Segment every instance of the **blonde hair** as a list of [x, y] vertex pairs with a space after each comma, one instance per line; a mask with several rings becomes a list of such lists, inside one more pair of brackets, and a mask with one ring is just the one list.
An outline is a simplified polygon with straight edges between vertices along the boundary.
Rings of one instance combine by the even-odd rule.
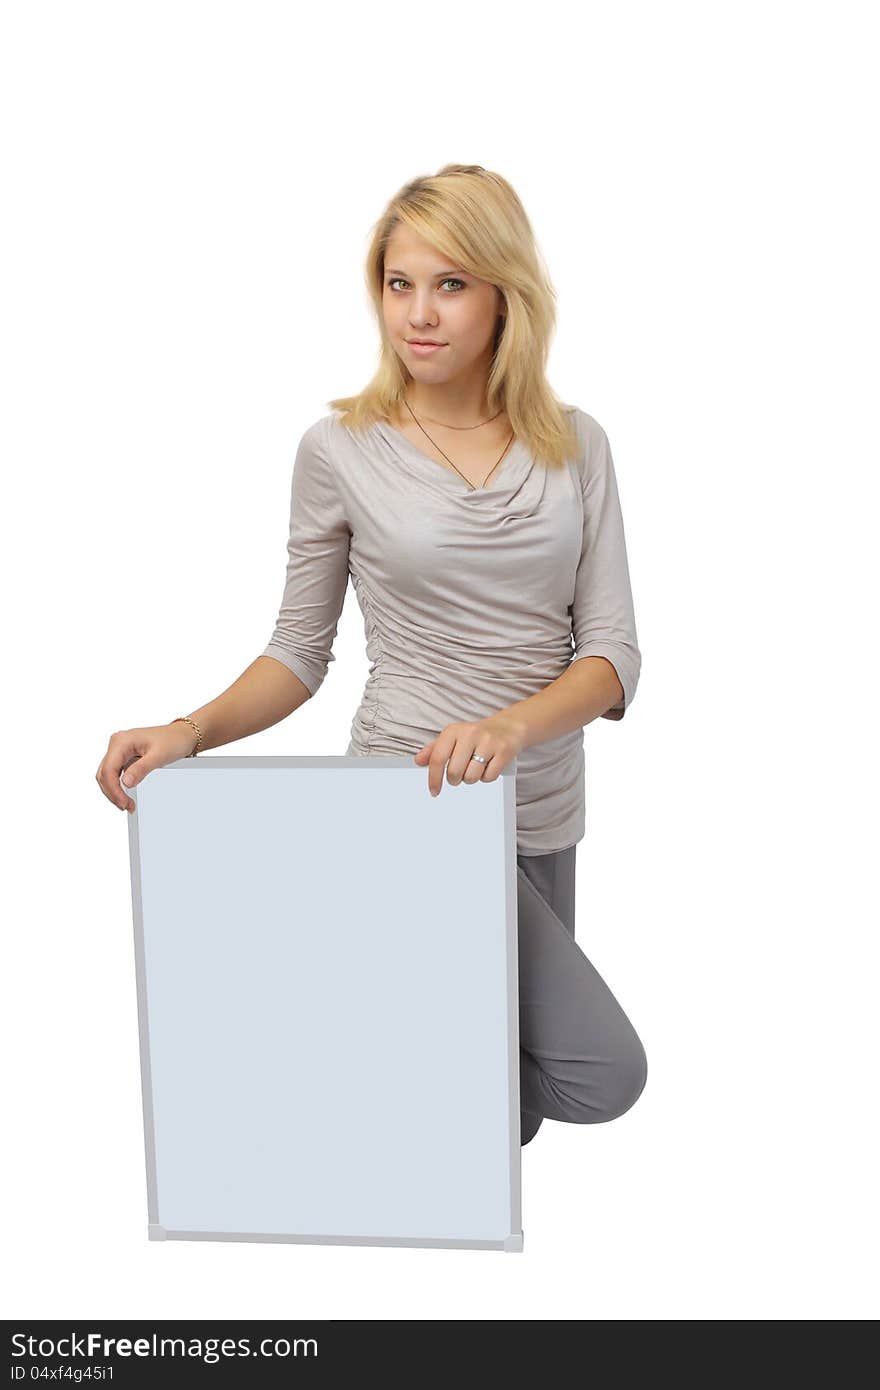
[[401, 223], [472, 274], [499, 287], [505, 302], [506, 318], [499, 317], [487, 385], [487, 402], [490, 415], [504, 408], [516, 437], [525, 441], [532, 453], [550, 467], [560, 467], [578, 448], [573, 409], [557, 399], [544, 375], [549, 347], [556, 320], [556, 296], [524, 209], [514, 189], [502, 176], [477, 165], [446, 164], [433, 176], [422, 176], [407, 183], [391, 199], [373, 229], [365, 266], [366, 286], [375, 311], [381, 338], [378, 369], [360, 394], [326, 402], [332, 409], [343, 412], [341, 424], [355, 432], [394, 415], [412, 378], [386, 335], [382, 307], [386, 248], [396, 226]]

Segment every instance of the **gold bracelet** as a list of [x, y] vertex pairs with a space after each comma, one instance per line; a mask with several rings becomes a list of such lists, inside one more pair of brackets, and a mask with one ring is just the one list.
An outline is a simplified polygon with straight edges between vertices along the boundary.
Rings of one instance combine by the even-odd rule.
[[197, 755], [201, 746], [202, 735], [198, 726], [193, 720], [188, 717], [177, 717], [171, 722], [188, 722], [197, 734], [197, 741], [192, 753], [186, 756], [193, 757]]

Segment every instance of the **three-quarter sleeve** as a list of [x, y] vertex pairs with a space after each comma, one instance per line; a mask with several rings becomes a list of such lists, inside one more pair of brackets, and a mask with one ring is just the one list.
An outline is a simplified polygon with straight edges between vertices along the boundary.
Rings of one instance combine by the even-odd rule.
[[638, 646], [622, 515], [612, 454], [606, 434], [595, 421], [591, 421], [581, 477], [583, 504], [583, 532], [581, 556], [576, 573], [574, 598], [570, 608], [572, 623], [573, 653], [572, 662], [587, 656], [602, 656], [612, 663], [617, 673], [624, 693], [624, 699], [604, 712], [603, 717], [616, 720], [622, 719], [635, 694], [641, 667], [641, 656]]
[[273, 657], [285, 665], [315, 694], [326, 676], [329, 664], [333, 660], [332, 647], [345, 598], [349, 569], [349, 549], [351, 534], [329, 457], [326, 420], [319, 420], [305, 432], [298, 447], [292, 475], [286, 580], [278, 617], [272, 636], [262, 655]]

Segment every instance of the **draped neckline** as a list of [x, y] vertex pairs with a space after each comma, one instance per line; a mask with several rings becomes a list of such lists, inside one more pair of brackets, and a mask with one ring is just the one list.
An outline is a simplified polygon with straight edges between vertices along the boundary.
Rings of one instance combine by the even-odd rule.
[[535, 460], [524, 441], [516, 436], [485, 486], [474, 487], [452, 467], [445, 465], [428, 455], [412, 442], [403, 432], [384, 420], [378, 420], [372, 426], [405, 462], [418, 470], [420, 474], [471, 505], [482, 506], [486, 501], [503, 503], [514, 495], [530, 472]]

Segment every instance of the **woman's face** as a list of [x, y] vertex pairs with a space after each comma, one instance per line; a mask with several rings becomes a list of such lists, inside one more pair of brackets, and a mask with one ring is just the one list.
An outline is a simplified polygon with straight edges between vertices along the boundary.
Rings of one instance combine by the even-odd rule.
[[[413, 377], [430, 385], [445, 382], [477, 367], [485, 372], [491, 362], [497, 319], [504, 310], [504, 297], [496, 286], [458, 268], [453, 262], [403, 225], [397, 225], [386, 248], [383, 293], [383, 314], [386, 331], [394, 348]], [[410, 340], [427, 339], [444, 344], [424, 354], [414, 350]]]

